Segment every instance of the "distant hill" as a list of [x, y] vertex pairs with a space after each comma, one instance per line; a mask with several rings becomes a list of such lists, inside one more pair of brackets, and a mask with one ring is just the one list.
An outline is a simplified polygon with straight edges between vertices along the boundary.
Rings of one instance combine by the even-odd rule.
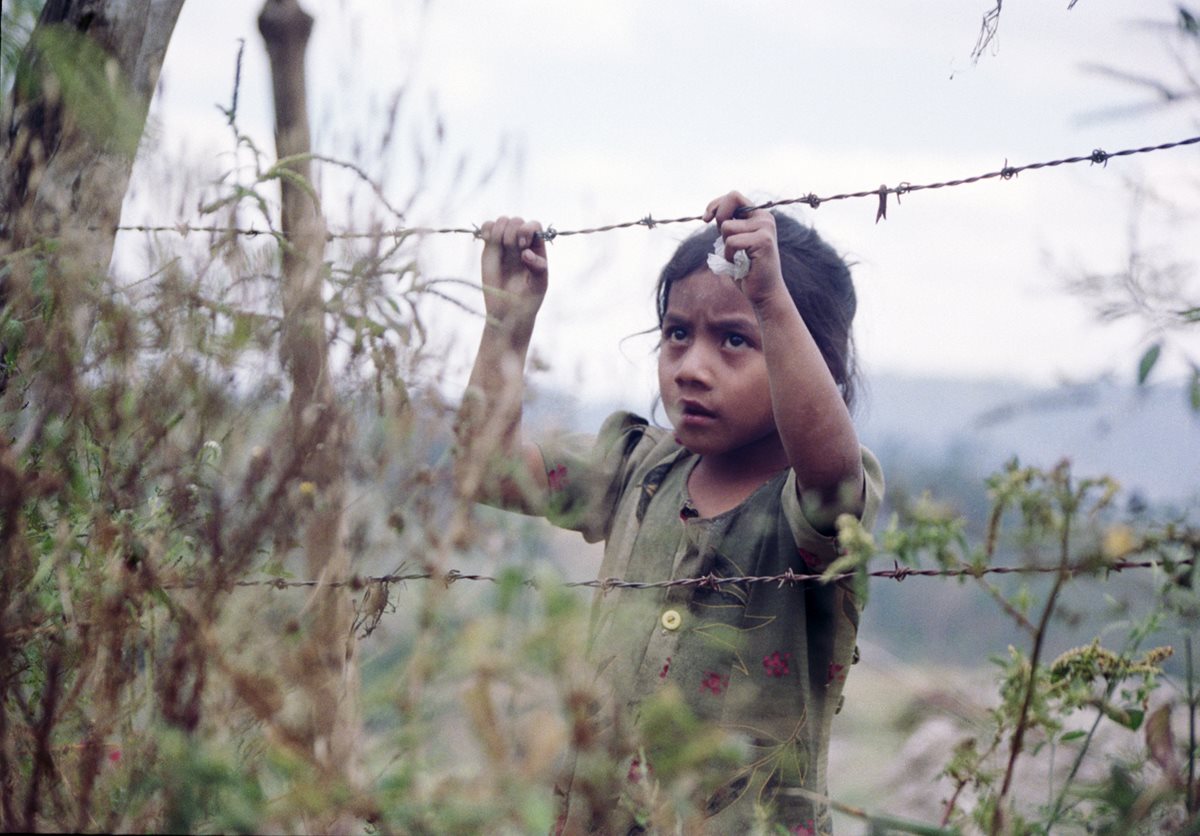
[[[1189, 410], [1181, 384], [1137, 387], [1104, 381], [1044, 389], [1006, 381], [972, 381], [881, 374], [870, 378], [855, 413], [862, 441], [882, 457], [886, 476], [892, 465], [904, 467], [917, 460], [927, 467], [940, 465], [952, 457], [958, 467], [981, 478], [1015, 455], [1024, 463], [1050, 468], [1066, 456], [1079, 476], [1111, 475], [1127, 490], [1153, 502], [1200, 503], [1200, 415]], [[527, 414], [532, 424], [593, 432], [612, 409], [627, 408], [646, 415], [649, 404], [585, 403], [573, 395], [544, 390], [533, 395]]]
[[1104, 381], [1045, 389], [1004, 382], [978, 382], [882, 375], [872, 379], [858, 419], [862, 441], [883, 455], [889, 450], [904, 450], [908, 457], [939, 457], [966, 450], [984, 472], [992, 472], [1015, 454], [1025, 463], [1049, 468], [1063, 458], [1070, 458], [1075, 474], [1090, 476], [1106, 474], [1118, 479], [1126, 490], [1154, 502], [1193, 503], [1200, 501], [1200, 416], [1188, 407], [1181, 384], [1137, 387]]

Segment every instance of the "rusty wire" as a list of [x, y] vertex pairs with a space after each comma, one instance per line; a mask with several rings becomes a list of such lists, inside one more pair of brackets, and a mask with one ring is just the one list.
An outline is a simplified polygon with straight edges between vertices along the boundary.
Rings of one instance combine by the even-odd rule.
[[[980, 577], [992, 574], [1064, 574], [1071, 576], [1101, 572], [1120, 572], [1133, 569], [1166, 568], [1168, 564], [1157, 560], [1119, 560], [1105, 563], [1086, 562], [1065, 566], [965, 566], [957, 568], [919, 569], [896, 565], [891, 569], [866, 572], [869, 577], [895, 580], [899, 582], [911, 577]], [[629, 581], [613, 577], [582, 581], [562, 582], [565, 588], [594, 588], [605, 592], [615, 589], [647, 590], [692, 587], [716, 589], [726, 585], [757, 584], [795, 585], [806, 582], [827, 583], [850, 579], [857, 575], [853, 571], [830, 576], [820, 573], [797, 573], [789, 569], [782, 574], [766, 576], [718, 576], [713, 574], [657, 581]], [[491, 575], [463, 572], [451, 569], [443, 573], [428, 571], [398, 572], [381, 576], [359, 576], [333, 581], [273, 579], [243, 580], [232, 582], [231, 587], [267, 587], [279, 590], [297, 588], [335, 588], [346, 587], [357, 590], [376, 584], [389, 584], [417, 580], [437, 580], [448, 586], [459, 581], [477, 581], [498, 582], [498, 578]], [[162, 584], [162, 589], [180, 589], [199, 588], [201, 584], [182, 581]], [[1194, 566], [1195, 557], [1169, 563], [1174, 568]], [[538, 581], [525, 578], [522, 585], [538, 587]]]
[[[876, 221], [886, 218], [888, 196], [894, 195], [898, 203], [901, 196], [915, 192], [942, 189], [972, 184], [993, 179], [1010, 180], [1025, 172], [1085, 162], [1105, 166], [1110, 159], [1171, 149], [1200, 143], [1200, 135], [1181, 140], [1111, 152], [1096, 148], [1088, 154], [1014, 166], [1005, 163], [1000, 169], [969, 177], [922, 184], [915, 184], [904, 181], [895, 186], [882, 185], [871, 189], [821, 196], [811, 193], [798, 197], [770, 201], [741, 209], [742, 213], [803, 203], [813, 209], [832, 201], [872, 197], [877, 199]], [[183, 235], [202, 233], [234, 235], [253, 237], [261, 235], [282, 236], [279, 230], [179, 223], [171, 225], [117, 225], [115, 232], [173, 232]], [[327, 232], [327, 240], [388, 238], [401, 239], [412, 235], [467, 234], [479, 239], [481, 235], [480, 227], [473, 225], [469, 227], [400, 227], [386, 230]], [[538, 235], [544, 240], [552, 241], [560, 237], [594, 234], [641, 226], [650, 229], [664, 225], [704, 221], [703, 215], [658, 219], [648, 214], [640, 219], [581, 229], [560, 230], [551, 225]]]

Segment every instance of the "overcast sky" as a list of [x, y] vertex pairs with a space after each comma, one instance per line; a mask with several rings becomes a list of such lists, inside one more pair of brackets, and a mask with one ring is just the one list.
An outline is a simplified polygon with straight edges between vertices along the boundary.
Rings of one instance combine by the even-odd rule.
[[[414, 137], [429, 145], [439, 115], [445, 140], [425, 161], [432, 175], [408, 220], [415, 224], [468, 226], [502, 213], [536, 217], [561, 229], [700, 213], [709, 199], [734, 187], [763, 200], [946, 180], [1042, 160], [1174, 141], [1200, 133], [1200, 108], [1136, 109], [1149, 95], [1085, 68], [1095, 62], [1173, 81], [1180, 75], [1168, 38], [1138, 20], [1171, 18], [1167, 1], [1043, 0], [1005, 4], [996, 42], [977, 63], [970, 56], [988, 0], [657, 0], [367, 2], [306, 0], [317, 23], [308, 55], [316, 151], [354, 160], [382, 181], [392, 203], [402, 203], [417, 180]], [[1165, 260], [1196, 262], [1200, 227], [1200, 146], [1026, 173], [1015, 179], [907, 195], [876, 225], [874, 199], [842, 201], [798, 211], [854, 263], [860, 302], [857, 336], [864, 371], [1020, 379], [1045, 384], [1115, 371], [1129, 380], [1143, 343], [1140, 328], [1099, 325], [1085, 303], [1064, 291], [1064, 275], [1116, 271], [1128, 258], [1131, 225], [1138, 216], [1140, 241]], [[643, 406], [653, 387], [651, 342], [630, 335], [652, 325], [652, 287], [657, 271], [694, 224], [561, 239], [551, 249], [552, 284], [534, 346], [550, 366], [543, 379]], [[229, 104], [239, 37], [246, 40], [238, 121], [263, 149], [272, 149], [270, 84], [264, 51], [254, 23], [259, 4], [238, 0], [186, 3], [167, 57], [155, 110], [155, 141], [144, 156], [125, 221], [195, 220], [194, 205], [160, 201], [152, 180], [181, 158], [213, 173], [229, 160], [230, 138], [216, 104]], [[432, 275], [478, 279], [478, 243], [445, 235], [422, 246], [423, 270]], [[452, 357], [452, 378], [463, 379], [480, 324], [442, 302], [426, 312]], [[1131, 211], [1130, 190], [1135, 183], [1178, 201], [1187, 212]], [[379, 152], [386, 108], [400, 86], [405, 89], [395, 142]], [[327, 192], [326, 210], [333, 228], [356, 223]], [[451, 188], [458, 156], [467, 158], [467, 178]], [[497, 160], [499, 172], [482, 188], [475, 182]], [[1183, 369], [1176, 353], [1163, 368], [1177, 374]]]

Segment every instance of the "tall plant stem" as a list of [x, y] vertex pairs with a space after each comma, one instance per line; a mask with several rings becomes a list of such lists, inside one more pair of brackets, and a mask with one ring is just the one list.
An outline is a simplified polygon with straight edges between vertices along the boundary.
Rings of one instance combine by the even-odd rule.
[[1072, 509], [1068, 506], [1064, 511], [1060, 541], [1060, 568], [1041, 615], [1034, 637], [1034, 642], [1030, 660], [1029, 677], [1013, 737], [1010, 753], [1000, 793], [997, 799], [992, 819], [991, 832], [995, 834], [1000, 832], [1003, 824], [1003, 810], [1014, 776], [1016, 763], [1022, 751], [1024, 737], [1036, 688], [1038, 668], [1050, 619], [1056, 607], [1057, 598], [1065, 582], [1070, 576], [1068, 569]]
[[1196, 756], [1197, 752], [1196, 719], [1197, 707], [1200, 702], [1200, 694], [1197, 690], [1194, 675], [1192, 639], [1191, 635], [1185, 635], [1186, 667], [1188, 706], [1188, 722], [1189, 734], [1188, 757], [1188, 774], [1186, 794], [1186, 806], [1189, 816], [1194, 816], [1200, 808], [1196, 794]]
[[[1061, 812], [1069, 788], [1083, 762], [1084, 758], [1090, 747], [1100, 723], [1105, 715], [1099, 710], [1096, 717], [1088, 731], [1081, 747], [1073, 762], [1072, 766], [1055, 799], [1054, 805], [1046, 824], [1047, 832], [1051, 832]], [[1109, 693], [1106, 698], [1110, 695], [1115, 682], [1109, 685]]]

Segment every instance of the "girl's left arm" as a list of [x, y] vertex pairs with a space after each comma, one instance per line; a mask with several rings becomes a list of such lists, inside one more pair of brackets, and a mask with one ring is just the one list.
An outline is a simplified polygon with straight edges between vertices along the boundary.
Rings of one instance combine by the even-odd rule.
[[743, 195], [733, 192], [711, 202], [704, 217], [717, 222], [725, 242], [727, 259], [740, 249], [750, 257], [750, 270], [739, 286], [753, 306], [758, 319], [767, 367], [775, 421], [806, 510], [819, 528], [831, 528], [840, 513], [862, 514], [864, 499], [862, 453], [852, 419], [837, 384], [784, 283], [781, 270], [774, 216], [765, 210], [752, 211], [743, 218], [733, 217], [739, 207], [752, 205]]

